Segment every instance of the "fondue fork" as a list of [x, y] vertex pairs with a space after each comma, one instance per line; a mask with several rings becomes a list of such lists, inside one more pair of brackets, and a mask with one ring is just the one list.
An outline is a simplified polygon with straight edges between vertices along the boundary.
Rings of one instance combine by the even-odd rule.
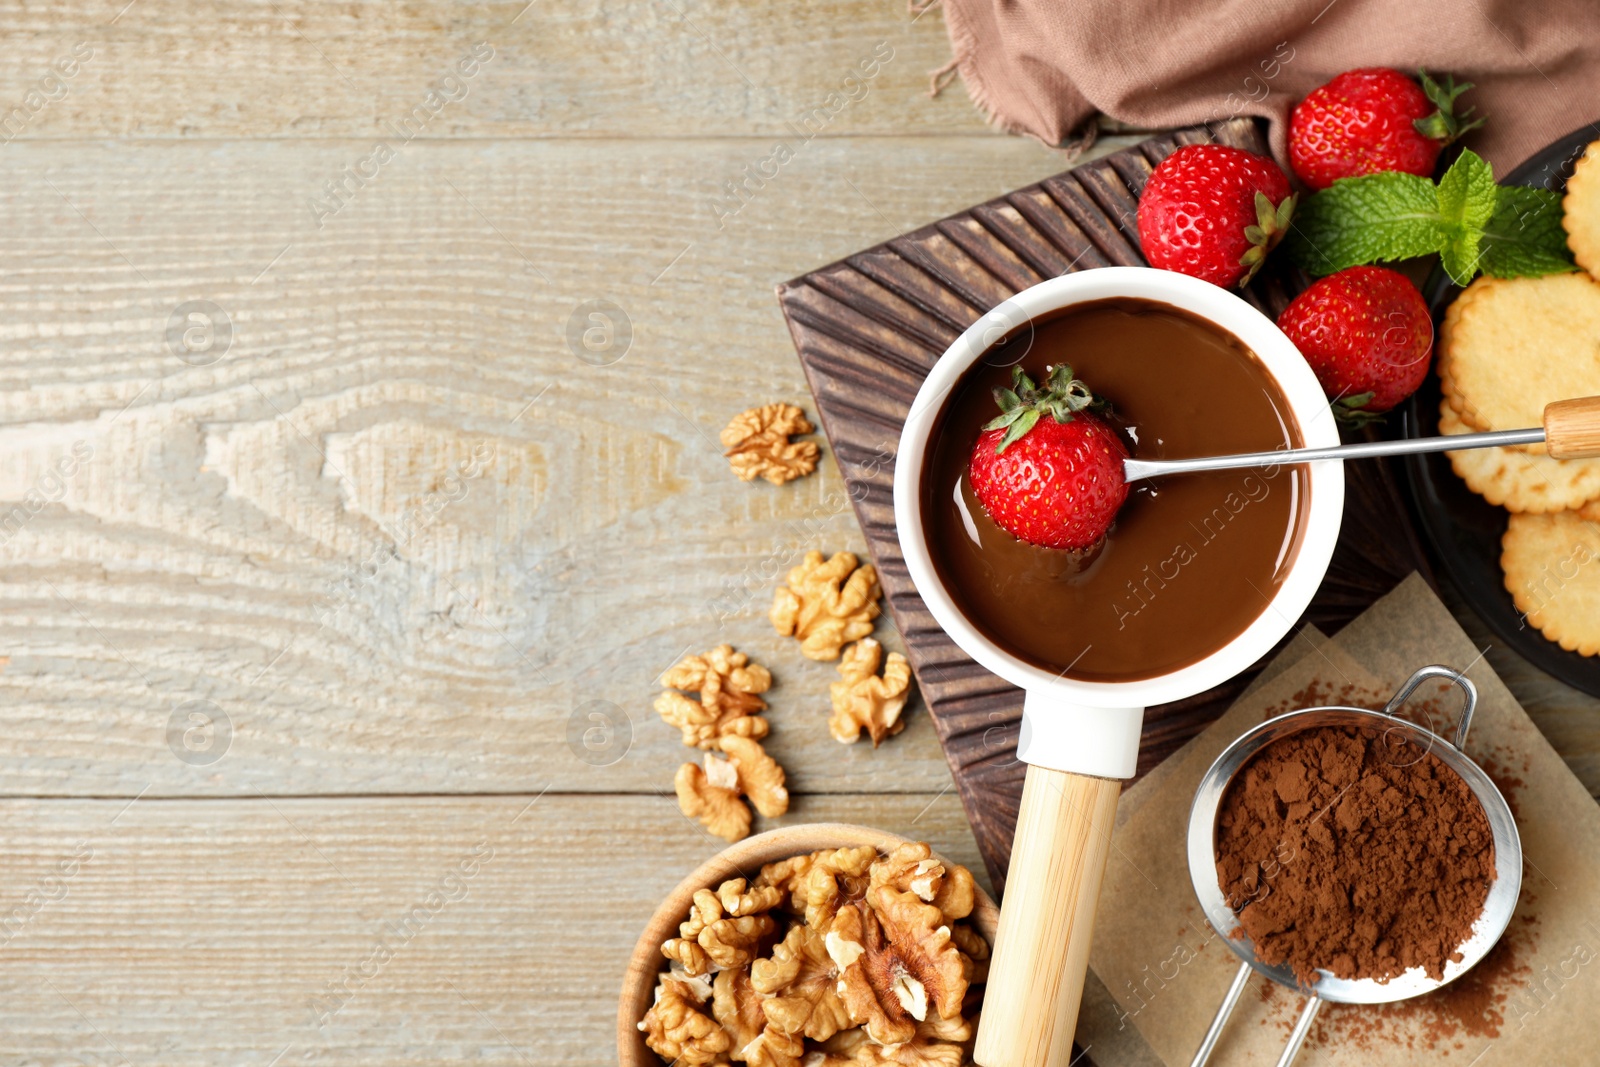
[[1251, 453], [1169, 460], [1124, 460], [1125, 479], [1129, 482], [1173, 474], [1267, 466], [1323, 460], [1339, 460], [1545, 443], [1548, 456], [1555, 459], [1600, 458], [1600, 396], [1555, 401], [1544, 408], [1543, 426], [1523, 429], [1349, 444], [1320, 448], [1283, 449]]

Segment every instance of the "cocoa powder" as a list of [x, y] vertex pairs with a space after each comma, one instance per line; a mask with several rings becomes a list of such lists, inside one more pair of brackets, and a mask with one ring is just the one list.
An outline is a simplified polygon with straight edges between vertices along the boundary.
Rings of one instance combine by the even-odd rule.
[[1440, 979], [1447, 961], [1460, 961], [1459, 949], [1481, 912], [1494, 876], [1493, 840], [1485, 812], [1463, 779], [1436, 757], [1392, 732], [1369, 728], [1317, 727], [1280, 739], [1261, 751], [1237, 774], [1224, 797], [1217, 822], [1216, 855], [1219, 884], [1263, 962], [1289, 965], [1303, 984], [1314, 982], [1319, 967], [1340, 978], [1389, 979], [1415, 966]]

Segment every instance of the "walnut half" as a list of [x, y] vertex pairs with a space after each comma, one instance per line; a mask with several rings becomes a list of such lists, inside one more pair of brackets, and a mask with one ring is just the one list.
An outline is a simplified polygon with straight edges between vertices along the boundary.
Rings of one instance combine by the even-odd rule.
[[731, 764], [708, 753], [706, 757], [707, 771], [693, 763], [685, 763], [680, 767], [675, 779], [675, 790], [681, 811], [690, 818], [697, 818], [709, 832], [730, 842], [738, 841], [748, 835], [751, 821], [750, 810], [740, 797], [737, 775]]
[[761, 815], [771, 818], [786, 814], [789, 803], [789, 795], [785, 786], [786, 776], [782, 767], [766, 753], [760, 744], [745, 737], [727, 736], [720, 739], [720, 746], [734, 769], [739, 790], [747, 796]]
[[689, 916], [679, 927], [679, 937], [669, 939], [661, 945], [662, 955], [682, 967], [686, 975], [696, 977], [715, 971], [748, 966], [777, 930], [775, 921], [766, 913], [782, 897], [758, 886], [747, 891], [743, 878], [723, 883], [716, 894], [707, 888], [696, 891]]
[[881, 678], [877, 674], [883, 647], [875, 640], [866, 636], [844, 651], [838, 670], [842, 680], [831, 684], [830, 693], [833, 710], [829, 723], [831, 735], [841, 743], [855, 743], [864, 728], [876, 748], [885, 737], [898, 733], [905, 727], [900, 715], [909, 697], [911, 674], [908, 662], [900, 653], [890, 652]]
[[700, 1009], [701, 1002], [691, 984], [664, 977], [657, 988], [655, 1002], [638, 1025], [651, 1049], [666, 1060], [691, 1067], [727, 1062], [731, 1043], [729, 1036], [720, 1024]]
[[[726, 759], [707, 753], [703, 770], [693, 764], [682, 764], [674, 782], [681, 809], [687, 817], [698, 818], [710, 832], [732, 842], [749, 834], [751, 814], [741, 797], [748, 796], [762, 816], [773, 817], [786, 813], [789, 801], [783, 769], [765, 753], [758, 740], [768, 735], [768, 721], [756, 713], [768, 707], [761, 695], [771, 687], [771, 673], [725, 643], [700, 656], [687, 656], [661, 677], [668, 690], [660, 694], [654, 706], [666, 722], [679, 728], [685, 744], [708, 750], [721, 750]], [[675, 690], [698, 693], [698, 702]]]
[[837, 993], [838, 968], [829, 956], [823, 934], [816, 928], [800, 924], [790, 927], [784, 940], [775, 945], [770, 958], [756, 960], [751, 967], [751, 986], [766, 997], [762, 1005], [766, 1021], [775, 1029], [788, 1034], [801, 1034], [813, 1040], [825, 1040], [851, 1024], [850, 1015]]
[[[917, 1036], [904, 1044], [883, 1046], [873, 1042], [861, 1029], [843, 1030], [832, 1039], [823, 1042], [801, 1062], [801, 1067], [964, 1067], [969, 1063], [963, 1043], [971, 1040], [973, 1026], [965, 1020], [957, 1020], [954, 1024], [919, 1025]], [[964, 1037], [946, 1035], [964, 1033]]]
[[830, 928], [836, 915], [844, 906], [863, 900], [870, 885], [870, 869], [877, 857], [877, 850], [869, 846], [818, 851], [813, 854], [813, 861], [796, 884], [792, 894], [792, 904], [804, 913], [806, 922], [813, 927], [825, 931]]
[[[771, 672], [725, 644], [698, 656], [687, 656], [661, 676], [667, 690], [659, 695], [654, 706], [665, 722], [680, 729], [684, 744], [706, 749], [715, 749], [721, 736], [760, 738], [768, 734], [768, 722], [757, 713], [768, 707], [761, 695], [772, 686]], [[674, 690], [698, 693], [698, 702]]]
[[933, 856], [931, 848], [925, 843], [909, 842], [899, 846], [885, 857], [873, 864], [870, 870], [870, 887], [888, 886], [898, 892], [910, 892], [923, 902], [933, 904], [947, 920], [961, 920], [971, 914], [976, 902], [976, 886], [970, 871], [958, 865], [947, 867]]
[[821, 551], [808, 552], [801, 564], [787, 572], [786, 584], [777, 590], [769, 616], [778, 634], [800, 638], [802, 655], [815, 660], [836, 660], [845, 644], [868, 636], [881, 609], [878, 602], [881, 592], [877, 572], [871, 564], [858, 566], [858, 558], [851, 552], [840, 552], [825, 561]]
[[743, 839], [750, 831], [751, 814], [742, 797], [747, 796], [762, 815], [771, 818], [787, 813], [789, 798], [783, 768], [766, 754], [759, 743], [744, 737], [728, 736], [719, 741], [727, 760], [707, 752], [704, 769], [692, 763], [682, 764], [674, 781], [681, 812], [699, 820], [708, 831], [731, 842]]
[[866, 906], [854, 903], [840, 910], [825, 940], [830, 956], [841, 969], [840, 994], [853, 1022], [864, 1027], [869, 1037], [883, 1046], [911, 1041], [932, 1009], [941, 1018], [959, 1017], [968, 986], [965, 958], [952, 942], [950, 930], [938, 908], [921, 902], [914, 894], [883, 885], [868, 890]]
[[790, 404], [775, 403], [748, 410], [736, 416], [722, 432], [720, 438], [733, 471], [741, 480], [750, 481], [760, 477], [777, 486], [815, 471], [819, 455], [818, 445], [811, 441], [790, 442], [790, 435], [811, 434], [815, 429], [800, 408]]

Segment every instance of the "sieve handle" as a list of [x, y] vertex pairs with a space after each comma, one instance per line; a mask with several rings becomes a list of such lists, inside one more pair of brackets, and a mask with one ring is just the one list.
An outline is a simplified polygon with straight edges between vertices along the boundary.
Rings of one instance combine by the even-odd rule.
[[1305, 1005], [1291, 1033], [1287, 1044], [1275, 1067], [1290, 1067], [1295, 1059], [1308, 1036], [1322, 1002], [1319, 997], [1312, 996]]
[[1459, 750], [1463, 748], [1477, 703], [1477, 692], [1475, 686], [1460, 672], [1442, 665], [1431, 665], [1418, 669], [1390, 699], [1383, 709], [1385, 715], [1396, 718], [1399, 710], [1423, 682], [1432, 679], [1446, 680], [1460, 688], [1464, 696], [1464, 703], [1457, 724], [1453, 745]]
[[1247, 963], [1241, 963], [1227, 993], [1197, 1051], [1189, 1067], [1205, 1067], [1220, 1038], [1222, 1032], [1245, 988], [1252, 973], [1252, 967]]
[[[1189, 1067], [1205, 1067], [1219, 1039], [1226, 1023], [1234, 1009], [1252, 973], [1250, 963], [1241, 963], [1233, 981]], [[1310, 1031], [1322, 1003], [1320, 998], [1314, 995], [1309, 998], [1296, 1022], [1276, 1067], [1291, 1067]]]

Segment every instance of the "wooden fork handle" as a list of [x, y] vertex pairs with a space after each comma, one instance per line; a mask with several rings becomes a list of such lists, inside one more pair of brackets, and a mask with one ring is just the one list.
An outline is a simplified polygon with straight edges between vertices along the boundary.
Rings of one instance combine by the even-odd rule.
[[1544, 408], [1543, 423], [1546, 433], [1547, 454], [1554, 459], [1575, 459], [1600, 457], [1600, 395], [1552, 402]]

